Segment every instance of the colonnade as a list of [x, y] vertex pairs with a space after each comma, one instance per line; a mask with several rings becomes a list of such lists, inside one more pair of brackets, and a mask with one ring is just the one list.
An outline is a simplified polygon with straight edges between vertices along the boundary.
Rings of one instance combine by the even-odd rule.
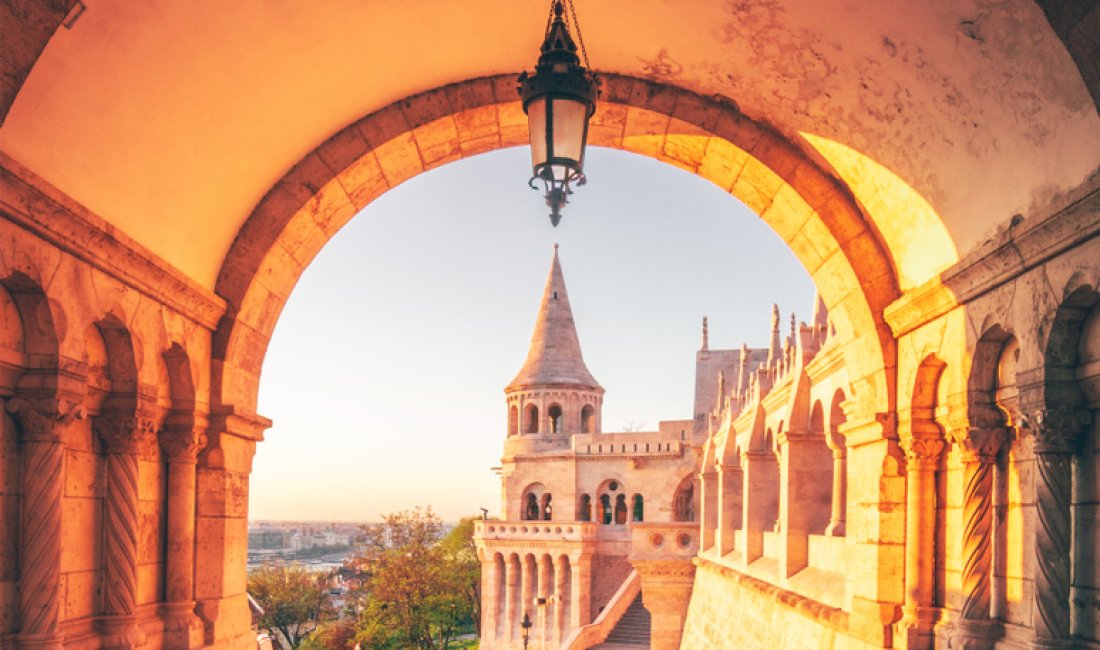
[[549, 552], [535, 553], [505, 552], [493, 552], [482, 561], [483, 607], [485, 615], [482, 633], [482, 647], [498, 649], [523, 648], [524, 618], [531, 622], [527, 632], [529, 648], [558, 648], [571, 630], [590, 623], [592, 557], [590, 553], [570, 554]]

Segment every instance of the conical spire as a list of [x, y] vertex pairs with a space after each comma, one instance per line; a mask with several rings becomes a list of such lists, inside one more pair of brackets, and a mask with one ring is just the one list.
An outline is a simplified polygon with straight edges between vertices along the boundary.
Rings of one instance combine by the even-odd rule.
[[528, 387], [551, 386], [571, 386], [602, 390], [584, 363], [573, 317], [555, 244], [552, 262], [532, 337], [527, 359], [523, 367], [506, 389], [511, 390]]

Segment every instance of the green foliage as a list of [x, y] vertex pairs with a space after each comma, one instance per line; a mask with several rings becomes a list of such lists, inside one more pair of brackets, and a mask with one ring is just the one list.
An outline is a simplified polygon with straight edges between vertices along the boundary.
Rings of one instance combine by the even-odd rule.
[[382, 523], [364, 528], [367, 550], [355, 561], [368, 575], [363, 588], [356, 640], [362, 648], [438, 650], [453, 648], [454, 639], [461, 630], [470, 628], [480, 618], [477, 587], [480, 583], [480, 568], [472, 542], [472, 519], [464, 521], [444, 539], [442, 521], [427, 508], [388, 514]]
[[310, 572], [298, 565], [284, 566], [266, 566], [249, 574], [247, 590], [264, 610], [257, 626], [292, 650], [298, 648], [319, 622], [332, 616], [328, 601], [328, 593], [324, 575]]

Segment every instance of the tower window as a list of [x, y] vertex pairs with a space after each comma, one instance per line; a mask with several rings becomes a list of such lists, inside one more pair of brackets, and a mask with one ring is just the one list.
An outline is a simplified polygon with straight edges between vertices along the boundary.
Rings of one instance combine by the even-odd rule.
[[590, 405], [586, 405], [582, 408], [581, 415], [581, 433], [594, 433], [594, 408]]
[[525, 409], [525, 424], [524, 433], [537, 433], [539, 426], [539, 416], [538, 407], [533, 404], [529, 404]]
[[560, 405], [556, 404], [552, 404], [548, 409], [548, 413], [551, 433], [562, 433], [562, 409]]

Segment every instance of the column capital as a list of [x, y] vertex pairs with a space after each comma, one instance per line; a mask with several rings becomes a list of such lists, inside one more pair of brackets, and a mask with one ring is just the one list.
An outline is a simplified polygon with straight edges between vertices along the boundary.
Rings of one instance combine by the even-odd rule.
[[206, 431], [208, 423], [204, 415], [188, 411], [172, 411], [166, 417], [159, 436], [160, 443], [169, 462], [182, 462], [195, 463], [199, 454], [207, 443]]
[[938, 466], [945, 444], [944, 439], [939, 437], [922, 437], [906, 437], [898, 442], [904, 451], [909, 467], [914, 469], [933, 470]]
[[85, 411], [82, 405], [76, 402], [55, 397], [35, 398], [26, 398], [17, 396], [7, 402], [6, 409], [20, 425], [22, 440], [26, 442], [40, 442], [61, 443], [64, 427], [73, 421], [85, 418]]
[[1071, 454], [1075, 452], [1079, 444], [1082, 432], [1092, 423], [1092, 413], [1078, 404], [1050, 406], [1031, 410], [1024, 415], [1021, 423], [1024, 428], [1030, 429], [1034, 437], [1035, 451], [1039, 453], [1052, 453]]
[[114, 408], [106, 409], [93, 418], [93, 429], [105, 442], [109, 453], [141, 453], [155, 444], [156, 434], [159, 428], [159, 421], [151, 409], [140, 406], [135, 408]]
[[987, 463], [993, 463], [1002, 447], [1009, 438], [1009, 432], [1006, 426], [961, 426], [948, 430], [948, 438], [958, 447], [963, 462], [968, 463], [976, 462]]

